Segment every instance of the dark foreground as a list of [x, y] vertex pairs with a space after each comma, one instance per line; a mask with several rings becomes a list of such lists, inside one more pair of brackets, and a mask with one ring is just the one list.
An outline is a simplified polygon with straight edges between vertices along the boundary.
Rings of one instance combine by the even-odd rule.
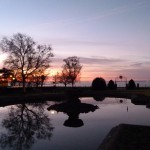
[[100, 90], [95, 91], [93, 90], [89, 87], [77, 87], [73, 88], [67, 87], [68, 88], [60, 87], [45, 87], [41, 88], [28, 88], [26, 89], [26, 93], [23, 93], [22, 88], [8, 88], [2, 89], [0, 87], [0, 105], [8, 105], [20, 103], [30, 102], [34, 102], [51, 100], [60, 101], [68, 100], [73, 100], [74, 98], [83, 97], [93, 97], [96, 99], [98, 99], [106, 97], [113, 97], [124, 98], [128, 98], [132, 100], [132, 103], [147, 104], [149, 104], [150, 106], [150, 89], [146, 89], [130, 90], [123, 89], [113, 90], [106, 90], [98, 91]]
[[[115, 126], [121, 123], [138, 124], [150, 125], [149, 116], [150, 111], [145, 111], [145, 109], [150, 108], [150, 96], [146, 93], [150, 94], [150, 89], [128, 90], [123, 89], [113, 90], [95, 91], [88, 88], [44, 88], [40, 89], [31, 89], [25, 93], [21, 93], [20, 89], [6, 89], [6, 91], [0, 91], [0, 106], [14, 105], [16, 106], [4, 108], [12, 111], [2, 118], [9, 123], [9, 127], [4, 125], [5, 129], [12, 134], [4, 134], [9, 138], [3, 137], [4, 141], [0, 145], [5, 144], [7, 148], [12, 141], [8, 139], [13, 137], [14, 141], [18, 135], [18, 142], [20, 143], [20, 133], [16, 132], [19, 125], [23, 124], [26, 128], [22, 128], [21, 132], [24, 133], [28, 132], [28, 134], [21, 134], [23, 137], [28, 139], [27, 142], [30, 142], [31, 144], [32, 149], [45, 149], [51, 148], [54, 149], [62, 149], [59, 145], [63, 145], [65, 148], [64, 149], [87, 149], [91, 150], [99, 148], [99, 150], [146, 150], [150, 147], [149, 143], [150, 135], [150, 127], [130, 125], [124, 124], [118, 126], [112, 129], [110, 133], [104, 141], [100, 148], [99, 146], [110, 129]], [[49, 121], [48, 127], [49, 127], [50, 131], [45, 131], [41, 128], [43, 134], [49, 133], [48, 135], [53, 133], [54, 137], [49, 139], [52, 141], [40, 140], [35, 136], [40, 130], [34, 127], [43, 127], [43, 125], [47, 125], [47, 121], [43, 122], [47, 117]], [[113, 102], [108, 100], [105, 101], [105, 97], [114, 97]], [[31, 135], [30, 138], [35, 138], [36, 143], [31, 143], [28, 136]], [[139, 105], [145, 105], [140, 107], [140, 109], [134, 109], [137, 107], [132, 104]], [[36, 122], [40, 122], [43, 123], [39, 126], [36, 125]], [[1, 109], [1, 118], [3, 115], [3, 106]], [[22, 145], [28, 145], [23, 143], [27, 140], [22, 140]], [[131, 99], [131, 103], [128, 102], [127, 98]], [[56, 103], [51, 103], [52, 100], [57, 101]], [[84, 104], [85, 99], [89, 104]], [[3, 132], [3, 128], [1, 128], [1, 136]], [[19, 116], [20, 120], [14, 118]], [[14, 126], [15, 131], [12, 130], [12, 126]], [[15, 145], [10, 144], [11, 147], [15, 147]], [[18, 144], [17, 142], [13, 142], [13, 144]], [[87, 97], [91, 97], [88, 101]], [[17, 123], [12, 122], [14, 121], [18, 121]], [[97, 110], [96, 104], [99, 108]], [[23, 123], [25, 119], [27, 122]], [[42, 147], [38, 148], [40, 144]], [[83, 100], [82, 97], [86, 97]], [[122, 107], [118, 107], [119, 104]], [[51, 122], [49, 119], [53, 119]], [[55, 130], [51, 130], [51, 129], [55, 128]], [[54, 113], [53, 115], [50, 113]], [[43, 139], [45, 139], [44, 135]]]
[[111, 130], [100, 146], [98, 150], [149, 150], [150, 148], [150, 140], [149, 142], [150, 136], [150, 126], [131, 125], [127, 124], [120, 124], [120, 125], [113, 128]]

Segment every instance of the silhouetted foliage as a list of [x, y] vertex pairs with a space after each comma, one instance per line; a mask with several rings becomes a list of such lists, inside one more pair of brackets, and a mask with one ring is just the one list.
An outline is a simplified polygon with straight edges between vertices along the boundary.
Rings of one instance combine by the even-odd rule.
[[71, 83], [71, 81], [69, 77], [67, 72], [63, 70], [61, 73], [56, 72], [58, 73], [57, 74], [53, 76], [53, 84], [56, 88], [56, 85], [60, 83], [64, 84], [65, 87], [68, 86], [66, 85]]
[[62, 74], [60, 76], [60, 82], [66, 84], [64, 85], [69, 84], [71, 83], [73, 87], [76, 81], [77, 82], [79, 79], [80, 72], [82, 68], [82, 67], [79, 61], [79, 58], [75, 56], [71, 57], [69, 57], [63, 60], [65, 63], [62, 67], [63, 67]]
[[1, 69], [0, 70], [0, 86], [4, 87], [7, 86], [8, 86], [8, 82], [12, 84], [13, 83], [15, 78], [14, 79], [14, 75], [13, 70], [5, 69], [7, 68], [3, 68]]
[[66, 88], [67, 84], [70, 84], [71, 81], [69, 75], [67, 74], [69, 73], [64, 70], [66, 69], [63, 69], [63, 70], [59, 76], [59, 83], [61, 83], [65, 85]]
[[60, 76], [58, 72], [53, 76], [52, 81], [53, 81], [53, 85], [55, 88], [57, 84], [60, 83]]
[[18, 104], [20, 105], [12, 106], [10, 109], [9, 115], [2, 121], [2, 127], [5, 127], [7, 132], [2, 133], [0, 137], [0, 145], [3, 149], [4, 148], [8, 147], [15, 150], [22, 150], [22, 149], [26, 150], [30, 149], [37, 139], [46, 139], [50, 140], [52, 135], [52, 132], [53, 128], [48, 117], [44, 112], [44, 109], [42, 104]]
[[106, 88], [106, 81], [102, 78], [98, 78], [98, 77], [94, 79], [92, 83], [92, 89], [95, 90], [105, 90]]
[[24, 93], [25, 91], [25, 87], [27, 78], [32, 75], [35, 74], [35, 76], [38, 69], [38, 73], [41, 69], [42, 71], [48, 68], [51, 61], [51, 57], [53, 57], [53, 55], [51, 51], [52, 50], [51, 46], [41, 45], [37, 45], [35, 41], [29, 36], [22, 34], [19, 33], [14, 35], [13, 34], [12, 38], [3, 38], [0, 44], [2, 51], [8, 54], [8, 56], [5, 62], [5, 64], [9, 69], [14, 70], [14, 71], [16, 75], [15, 76], [17, 80], [22, 82]]
[[116, 89], [117, 87], [116, 88], [117, 85], [113, 82], [115, 81], [111, 80], [108, 82], [108, 89]]
[[93, 99], [97, 101], [103, 101], [105, 98], [106, 97], [100, 96], [94, 96]]
[[8, 79], [10, 76], [13, 77], [13, 70], [5, 69], [7, 68], [2, 68], [1, 70], [0, 68], [0, 72], [1, 76], [0, 77], [4, 79]]
[[137, 83], [137, 87], [138, 89], [140, 85], [138, 84], [140, 83]]
[[135, 89], [136, 87], [136, 85], [133, 79], [132, 79], [128, 82], [127, 89]]

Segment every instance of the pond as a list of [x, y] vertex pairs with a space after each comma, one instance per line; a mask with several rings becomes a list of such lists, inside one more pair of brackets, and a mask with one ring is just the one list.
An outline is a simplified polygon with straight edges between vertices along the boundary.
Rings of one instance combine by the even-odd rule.
[[41, 103], [32, 103], [14, 105], [10, 106], [0, 107], [0, 149], [8, 150], [9, 149], [19, 150], [23, 149], [42, 150], [40, 149], [47, 150], [51, 149], [54, 150], [77, 150], [81, 149], [92, 150], [96, 150], [100, 145], [105, 137], [111, 129], [113, 127], [123, 123], [143, 125], [150, 125], [150, 110], [144, 105], [136, 105], [131, 103], [131, 100], [122, 98], [80, 98], [80, 100], [72, 104], [72, 103], [59, 102], [49, 101]]

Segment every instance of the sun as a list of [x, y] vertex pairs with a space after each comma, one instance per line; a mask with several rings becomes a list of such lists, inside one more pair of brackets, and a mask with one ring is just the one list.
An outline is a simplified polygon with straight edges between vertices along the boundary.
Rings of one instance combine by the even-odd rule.
[[60, 70], [56, 68], [53, 68], [46, 71], [49, 73], [49, 76], [55, 76], [58, 72], [59, 74]]

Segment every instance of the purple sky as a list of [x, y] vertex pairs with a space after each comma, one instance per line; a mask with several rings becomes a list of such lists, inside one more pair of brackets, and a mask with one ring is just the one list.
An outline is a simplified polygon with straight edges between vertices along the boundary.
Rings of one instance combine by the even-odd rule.
[[[38, 43], [51, 44], [54, 52], [55, 56], [51, 65], [53, 74], [56, 70], [56, 68], [61, 68], [63, 63], [62, 60], [70, 56], [79, 56], [83, 66], [82, 73], [82, 80], [94, 79], [94, 77], [101, 76], [107, 79], [113, 79], [121, 74], [122, 75], [128, 78], [150, 80], [150, 16], [149, 18], [150, 10], [150, 0], [24, 0], [0, 0], [0, 39], [4, 36], [11, 36], [17, 32], [24, 33], [34, 38]], [[1, 53], [0, 58], [1, 65], [4, 57]]]

